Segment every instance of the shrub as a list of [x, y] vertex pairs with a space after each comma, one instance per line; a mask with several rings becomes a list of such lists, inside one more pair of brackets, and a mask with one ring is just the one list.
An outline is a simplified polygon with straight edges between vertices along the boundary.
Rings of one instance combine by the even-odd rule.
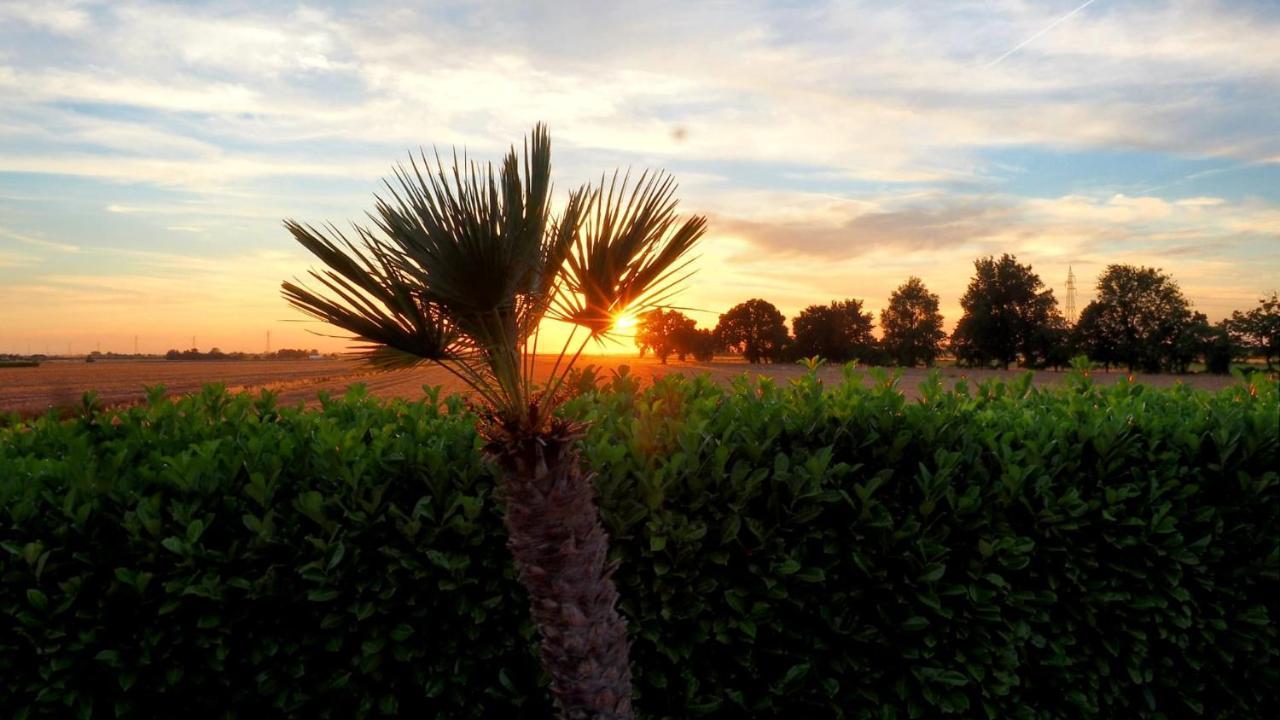
[[[1024, 382], [944, 389], [934, 377], [918, 402], [904, 400], [888, 375], [849, 373], [849, 382], [824, 389], [813, 375], [787, 386], [742, 378], [726, 390], [705, 379], [664, 378], [642, 392], [625, 372], [565, 409], [591, 423], [584, 445], [613, 541], [623, 612], [630, 624], [639, 708], [645, 716], [864, 717], [1265, 717], [1277, 706], [1279, 645], [1270, 605], [1280, 593], [1275, 528], [1280, 526], [1276, 383], [1255, 379], [1218, 394], [1128, 385], [1096, 388], [1081, 374], [1062, 390], [1037, 391]], [[271, 399], [208, 390], [197, 396], [108, 413], [89, 408], [75, 421], [42, 419], [0, 430], [0, 681], [15, 716], [350, 716], [544, 717], [549, 713], [521, 591], [509, 572], [491, 474], [480, 458], [473, 420], [459, 400], [383, 403], [356, 392], [313, 411], [276, 407]]]

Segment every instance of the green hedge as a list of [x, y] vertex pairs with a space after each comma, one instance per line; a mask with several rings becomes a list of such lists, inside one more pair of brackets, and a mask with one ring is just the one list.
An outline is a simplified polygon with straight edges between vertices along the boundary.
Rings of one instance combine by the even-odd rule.
[[[1273, 606], [1280, 594], [1279, 400], [1275, 381], [1246, 382], [1218, 394], [1122, 385], [1101, 389], [1080, 376], [1060, 391], [1040, 392], [1023, 383], [947, 389], [926, 383], [923, 401], [905, 401], [882, 374], [824, 389], [811, 377], [784, 387], [742, 379], [731, 388], [673, 376], [641, 391], [626, 374], [573, 401], [567, 411], [592, 422], [584, 453], [594, 468], [620, 569], [617, 575], [632, 636], [639, 709], [645, 717], [920, 717], [1081, 718], [1268, 717], [1278, 708], [1280, 652]], [[0, 703], [16, 717], [358, 717], [546, 717], [549, 712], [522, 593], [509, 570], [492, 476], [479, 455], [473, 420], [459, 401], [387, 404], [356, 392], [313, 411], [277, 407], [268, 396], [233, 396], [210, 388], [194, 397], [107, 413], [88, 406], [77, 420], [15, 423], [0, 431]]]

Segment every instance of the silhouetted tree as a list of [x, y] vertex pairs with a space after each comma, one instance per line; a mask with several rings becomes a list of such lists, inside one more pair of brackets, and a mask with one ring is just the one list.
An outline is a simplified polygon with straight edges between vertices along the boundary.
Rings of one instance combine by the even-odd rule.
[[1214, 341], [1215, 329], [1208, 321], [1207, 317], [1201, 312], [1193, 311], [1188, 322], [1178, 330], [1170, 349], [1166, 369], [1178, 373], [1188, 373], [1191, 365], [1199, 359], [1207, 358]]
[[1085, 355], [1094, 362], [1102, 364], [1105, 370], [1109, 370], [1112, 365], [1120, 364], [1121, 360], [1113, 337], [1103, 329], [1104, 314], [1103, 307], [1097, 303], [1091, 303], [1085, 307], [1071, 331], [1071, 343], [1074, 350]]
[[997, 260], [991, 257], [975, 260], [975, 274], [961, 300], [964, 313], [952, 335], [952, 348], [960, 364], [979, 365], [998, 364], [1006, 368], [1021, 357], [1030, 364], [1037, 358], [1037, 346], [1044, 336], [1043, 329], [1058, 324], [1060, 316], [1052, 290], [1045, 289], [1042, 282], [1031, 266], [1018, 263], [1015, 256], [1006, 253]]
[[1045, 322], [1030, 329], [1030, 336], [1024, 348], [1023, 362], [1027, 367], [1060, 369], [1069, 367], [1071, 358], [1076, 352], [1072, 343], [1073, 337], [1071, 329], [1061, 314], [1053, 313]]
[[909, 367], [920, 363], [930, 367], [940, 353], [946, 335], [942, 328], [943, 319], [939, 311], [939, 297], [928, 290], [919, 277], [913, 276], [896, 289], [889, 298], [888, 306], [881, 311], [882, 346], [895, 364]]
[[718, 346], [714, 335], [710, 329], [696, 328], [692, 322], [688, 325], [682, 326], [676, 329], [673, 334], [674, 351], [680, 361], [685, 361], [687, 356], [691, 356], [699, 362], [708, 362], [713, 360]]
[[1280, 361], [1280, 295], [1273, 291], [1270, 297], [1264, 297], [1258, 301], [1258, 306], [1246, 312], [1234, 311], [1227, 326], [1236, 341], [1247, 350], [1261, 354], [1270, 370], [1273, 366], [1273, 358]]
[[[664, 310], [660, 308], [645, 313], [638, 318], [636, 333], [636, 342], [638, 346], [642, 343], [657, 356], [662, 364], [666, 364], [670, 354], [679, 351], [678, 336], [683, 329], [691, 331], [695, 328], [695, 321], [676, 310]], [[683, 360], [683, 352], [679, 359]]]
[[841, 301], [834, 301], [827, 305], [812, 305], [804, 309], [792, 320], [793, 343], [791, 349], [794, 355], [801, 357], [819, 357], [829, 362], [842, 363], [857, 359], [866, 362], [870, 359], [876, 342], [871, 332], [874, 326], [872, 315], [863, 311], [862, 300], [850, 299]]
[[[1203, 315], [1196, 314], [1173, 280], [1159, 269], [1118, 264], [1109, 266], [1098, 279], [1096, 299], [1083, 309], [1078, 335], [1085, 342], [1086, 353], [1091, 345], [1106, 351], [1116, 364], [1124, 365], [1131, 371], [1158, 372], [1162, 370], [1185, 371], [1203, 347], [1202, 339], [1207, 323]], [[1090, 355], [1096, 361], [1107, 361]]]
[[758, 363], [764, 360], [775, 361], [789, 340], [782, 313], [773, 305], [761, 299], [751, 299], [732, 308], [720, 316], [714, 335], [719, 345], [741, 353], [749, 363]]
[[1206, 370], [1211, 373], [1218, 374], [1224, 374], [1229, 373], [1233, 359], [1243, 350], [1234, 340], [1231, 333], [1229, 320], [1224, 320], [1212, 327], [1206, 338], [1202, 349]]
[[213, 360], [244, 359], [244, 353], [226, 353], [215, 347], [206, 353], [200, 352], [196, 347], [181, 351], [174, 349], [169, 350], [165, 355], [166, 359], [171, 360]]

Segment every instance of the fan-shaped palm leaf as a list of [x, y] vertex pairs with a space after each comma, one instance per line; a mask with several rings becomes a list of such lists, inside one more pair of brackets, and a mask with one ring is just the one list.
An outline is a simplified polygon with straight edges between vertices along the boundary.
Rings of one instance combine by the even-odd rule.
[[[356, 227], [356, 243], [331, 226], [324, 232], [291, 221], [285, 224], [297, 240], [328, 267], [310, 275], [324, 287], [318, 291], [299, 283], [284, 283], [284, 294], [290, 302], [312, 316], [347, 330], [361, 343], [360, 354], [376, 366], [390, 369], [423, 360], [444, 364], [503, 411], [520, 415], [531, 400], [537, 327], [548, 316], [587, 328], [589, 338], [602, 339], [622, 311], [644, 311], [662, 303], [683, 277], [690, 261], [685, 256], [706, 228], [702, 216], [677, 221], [673, 179], [661, 173], [643, 173], [635, 183], [617, 173], [593, 191], [583, 187], [571, 193], [559, 218], [550, 214], [550, 139], [545, 127], [538, 124], [523, 148], [523, 162], [513, 147], [499, 170], [455, 156], [448, 170], [437, 153], [432, 163], [424, 152], [397, 167], [370, 217], [377, 231]], [[573, 364], [557, 363], [550, 382], [553, 388]]]
[[314, 317], [349, 331], [358, 338], [394, 349], [415, 357], [417, 362], [459, 359], [463, 356], [458, 337], [438, 310], [429, 304], [400, 271], [386, 249], [363, 232], [364, 252], [331, 227], [329, 237], [311, 227], [289, 222], [287, 226], [297, 240], [325, 262], [330, 269], [309, 274], [340, 299], [335, 300], [313, 292], [298, 284], [285, 282], [283, 286], [285, 296], [295, 306]]
[[695, 216], [677, 223], [674, 179], [661, 173], [643, 173], [632, 188], [627, 174], [620, 179], [616, 171], [606, 187], [603, 177], [600, 188], [593, 193], [575, 249], [567, 259], [566, 285], [571, 292], [557, 304], [556, 317], [586, 327], [594, 337], [606, 333], [618, 315], [625, 311], [642, 312], [660, 304], [668, 292], [678, 285], [691, 260], [684, 257], [705, 231], [705, 217]]

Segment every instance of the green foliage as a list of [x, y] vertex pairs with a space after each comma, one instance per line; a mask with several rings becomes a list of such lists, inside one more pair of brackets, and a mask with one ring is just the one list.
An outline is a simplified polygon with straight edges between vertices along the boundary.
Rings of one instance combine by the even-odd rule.
[[[1280, 642], [1273, 613], [1280, 586], [1279, 396], [1275, 381], [1247, 380], [1218, 394], [1126, 384], [1094, 387], [1083, 370], [1059, 391], [1034, 390], [1028, 381], [946, 389], [936, 375], [922, 387], [923, 401], [904, 400], [890, 375], [849, 370], [847, 383], [825, 388], [814, 374], [788, 385], [744, 378], [726, 390], [707, 380], [670, 376], [641, 391], [625, 372], [597, 393], [584, 373], [565, 412], [590, 422], [583, 452], [596, 477], [631, 635], [638, 707], [645, 717], [1268, 717], [1280, 692]], [[227, 717], [546, 717], [550, 707], [542, 687], [523, 592], [511, 575], [491, 471], [481, 458], [474, 419], [458, 399], [383, 403], [356, 392], [313, 411], [277, 407], [269, 396], [230, 395], [212, 388], [197, 396], [111, 412], [89, 403], [75, 420], [40, 419], [0, 430], [0, 678], [6, 712], [18, 717], [214, 716]]]
[[156, 393], [148, 406], [107, 413], [90, 411], [74, 422], [45, 419], [0, 431], [0, 678], [6, 717], [283, 717], [350, 717], [402, 713], [426, 717], [455, 715], [460, 706], [494, 704], [518, 716], [538, 673], [520, 590], [511, 575], [491, 478], [478, 451], [474, 420], [455, 399], [439, 410], [433, 403], [385, 404], [356, 393], [313, 412], [276, 407], [270, 396], [231, 395], [213, 389], [174, 403]]

